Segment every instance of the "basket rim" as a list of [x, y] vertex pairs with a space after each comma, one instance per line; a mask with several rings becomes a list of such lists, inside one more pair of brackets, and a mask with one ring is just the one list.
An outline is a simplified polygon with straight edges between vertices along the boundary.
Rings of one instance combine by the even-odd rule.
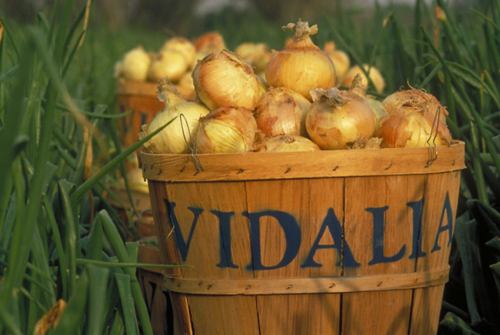
[[229, 181], [248, 180], [291, 179], [369, 176], [406, 175], [440, 173], [450, 172], [465, 169], [464, 155], [465, 151], [465, 143], [461, 141], [454, 141], [448, 146], [439, 146], [435, 148], [436, 158], [431, 158], [433, 150], [429, 148], [393, 148], [350, 150], [325, 150], [313, 152], [286, 152], [280, 153], [258, 152], [206, 154], [157, 154], [140, 152], [140, 159], [144, 177], [149, 180], [172, 182]]

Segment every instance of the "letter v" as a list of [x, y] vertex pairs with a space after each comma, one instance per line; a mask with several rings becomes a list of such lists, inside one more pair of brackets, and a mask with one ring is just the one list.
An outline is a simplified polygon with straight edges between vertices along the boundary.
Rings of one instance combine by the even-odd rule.
[[190, 245], [195, 228], [199, 220], [200, 215], [203, 211], [203, 208], [191, 207], [187, 208], [192, 212], [194, 217], [192, 221], [191, 227], [189, 232], [187, 240], [184, 239], [180, 226], [174, 211], [176, 204], [173, 202], [166, 201], [167, 211], [170, 222], [172, 224], [174, 231], [174, 238], [182, 259], [182, 261], [186, 261], [187, 256]]

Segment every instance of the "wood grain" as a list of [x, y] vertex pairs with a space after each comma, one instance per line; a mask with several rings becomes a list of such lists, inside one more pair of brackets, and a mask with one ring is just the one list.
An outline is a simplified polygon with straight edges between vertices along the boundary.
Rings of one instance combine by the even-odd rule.
[[[249, 212], [255, 212], [270, 209], [277, 209], [291, 214], [296, 219], [300, 226], [302, 241], [297, 256], [288, 266], [272, 270], [260, 271], [254, 271], [255, 278], [260, 279], [317, 277], [326, 276], [340, 276], [340, 268], [336, 266], [337, 256], [333, 249], [319, 250], [314, 259], [323, 266], [316, 268], [302, 268], [301, 263], [305, 260], [322, 224], [328, 209], [333, 208], [340, 221], [343, 215], [342, 207], [343, 179], [310, 179], [296, 180], [246, 182], [246, 186]], [[308, 295], [289, 295], [257, 296], [260, 334], [338, 334], [340, 294], [310, 294]], [[287, 243], [282, 230], [272, 218], [263, 218], [261, 223], [262, 253], [262, 261], [264, 265], [276, 264], [281, 258]], [[321, 243], [326, 244], [333, 244], [331, 236], [327, 233]]]
[[172, 182], [260, 180], [336, 177], [398, 175], [425, 174], [460, 170], [464, 168], [464, 142], [457, 142], [449, 147], [439, 147], [437, 159], [428, 166], [428, 148], [399, 148], [352, 150], [342, 150], [288, 153], [257, 153], [253, 152], [240, 154], [201, 154], [196, 156], [203, 169], [198, 171], [193, 160], [193, 156], [185, 154], [157, 154], [141, 153], [141, 160], [144, 176], [150, 180], [159, 180]]
[[[431, 252], [434, 245], [436, 233], [440, 224], [440, 220], [446, 195], [449, 195], [450, 204], [453, 211], [453, 227], [455, 227], [456, 210], [458, 200], [460, 180], [460, 172], [450, 172], [452, 173], [432, 174], [427, 177], [425, 188], [425, 199], [428, 200], [424, 203], [423, 218], [422, 242], [423, 248], [427, 253], [426, 257], [418, 258], [416, 262], [416, 271], [426, 271], [438, 269], [442, 269], [448, 267], [448, 261], [451, 245], [448, 244], [448, 238], [450, 238], [447, 233], [442, 233], [438, 240], [441, 250], [438, 252]], [[438, 326], [444, 287], [444, 283], [443, 285], [426, 288], [415, 289], [413, 296], [412, 317], [410, 334], [414, 335], [425, 334], [436, 334]], [[446, 215], [445, 213], [443, 226], [447, 223]]]
[[[253, 278], [252, 273], [244, 269], [250, 258], [249, 232], [246, 220], [240, 215], [235, 215], [230, 223], [233, 261], [237, 268], [221, 268], [216, 266], [219, 262], [219, 229], [217, 217], [210, 210], [215, 209], [220, 211], [240, 213], [246, 209], [246, 201], [244, 184], [238, 183], [189, 183], [185, 184], [169, 184], [167, 188], [167, 197], [176, 203], [175, 213], [181, 226], [183, 236], [187, 237], [193, 218], [193, 213], [186, 208], [194, 206], [205, 209], [200, 217], [193, 235], [188, 255], [185, 263], [188, 267], [182, 269], [183, 277], [224, 278]], [[258, 326], [255, 297], [236, 297], [228, 299], [227, 297], [203, 297], [192, 295], [187, 296], [195, 333], [210, 334], [234, 334], [235, 329], [239, 329], [238, 334], [257, 334]]]
[[[358, 256], [359, 267], [351, 268], [344, 268], [344, 276], [369, 276], [375, 274], [389, 274], [408, 273], [414, 271], [414, 260], [409, 259], [412, 237], [412, 218], [410, 210], [406, 204], [410, 201], [417, 201], [423, 198], [424, 177], [420, 176], [387, 176], [389, 177], [351, 178], [346, 178], [345, 201], [345, 238], [350, 244], [353, 253]], [[408, 289], [395, 291], [356, 293], [344, 294], [342, 304], [342, 334], [408, 334], [412, 292]], [[398, 254], [406, 244], [405, 250], [400, 260], [387, 263], [369, 264], [374, 257], [373, 247], [375, 243], [373, 238], [374, 224], [374, 214], [367, 211], [366, 208], [380, 208], [385, 206], [389, 207], [383, 212], [384, 226], [383, 254], [388, 257]]]

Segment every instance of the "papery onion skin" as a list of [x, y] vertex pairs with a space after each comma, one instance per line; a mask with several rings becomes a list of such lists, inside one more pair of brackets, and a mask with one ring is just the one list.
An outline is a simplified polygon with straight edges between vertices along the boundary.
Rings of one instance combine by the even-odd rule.
[[177, 88], [180, 94], [184, 99], [194, 101], [196, 98], [196, 94], [193, 81], [192, 74], [193, 73], [188, 72], [180, 79]]
[[310, 138], [322, 149], [344, 149], [357, 142], [369, 140], [368, 139], [374, 135], [376, 122], [375, 115], [364, 98], [348, 91], [337, 91], [343, 102], [335, 105], [320, 100], [313, 103], [306, 117], [306, 128]]
[[334, 42], [327, 42], [324, 46], [324, 50], [331, 60], [334, 66], [336, 72], [337, 82], [341, 82], [349, 70], [350, 66], [350, 60], [348, 55], [344, 52], [340, 50], [336, 49]]
[[375, 115], [376, 119], [376, 130], [380, 128], [383, 121], [387, 116], [388, 113], [385, 109], [384, 105], [379, 101], [373, 98], [369, 97], [368, 96], [367, 101]]
[[188, 39], [181, 37], [174, 37], [167, 40], [164, 44], [161, 50], [174, 50], [180, 52], [184, 57], [189, 65], [190, 68], [194, 67], [196, 60], [196, 49], [194, 45]]
[[253, 150], [257, 126], [251, 111], [241, 108], [222, 107], [211, 112], [205, 117], [200, 120], [200, 126], [196, 138], [195, 153], [223, 153], [246, 152]]
[[268, 47], [263, 43], [241, 43], [235, 50], [236, 55], [241, 59], [246, 62], [253, 66], [256, 73], [260, 73], [264, 71], [271, 57], [271, 53]]
[[[350, 69], [343, 80], [343, 86], [347, 88], [351, 87], [355, 79], [359, 74], [361, 81], [360, 79], [359, 87], [366, 91], [369, 83], [367, 78], [362, 69], [357, 65]], [[383, 93], [385, 86], [385, 81], [382, 75], [378, 69], [372, 66], [365, 64], [363, 66], [368, 73], [373, 83], [375, 89], [377, 93]]]
[[[317, 32], [317, 26], [309, 28], [307, 24], [299, 20], [297, 24], [289, 24], [297, 29], [295, 38], [287, 45], [286, 49], [278, 52], [274, 52], [266, 68], [266, 79], [269, 84], [274, 87], [286, 87], [310, 99], [310, 90], [317, 88], [329, 88], [335, 86], [336, 80], [335, 69], [332, 62], [328, 56], [313, 43], [308, 35]], [[311, 32], [301, 33], [298, 31], [303, 26]]]
[[239, 107], [253, 110], [266, 90], [261, 80], [255, 74], [251, 66], [241, 61], [233, 54], [226, 50], [217, 53], [211, 54], [198, 63], [193, 72], [193, 79], [196, 92], [199, 99], [208, 107], [213, 110], [219, 107]]
[[308, 152], [319, 151], [320, 149], [315, 143], [308, 139], [304, 137], [295, 135], [284, 135], [280, 136], [267, 138], [267, 139], [259, 145], [258, 152]]
[[138, 81], [145, 81], [147, 78], [148, 70], [150, 66], [151, 60], [149, 55], [143, 48], [139, 46], [127, 52], [119, 63], [116, 64], [115, 69], [115, 75], [118, 77], [122, 77], [126, 79]]
[[[384, 140], [383, 145], [387, 147], [426, 147], [434, 145], [446, 145], [452, 142], [452, 138], [446, 123], [447, 111], [433, 95], [427, 93], [417, 89], [410, 89], [393, 93], [382, 102], [389, 115], [384, 121], [380, 130], [380, 135]], [[432, 132], [433, 124], [435, 128]]]
[[187, 153], [189, 150], [189, 144], [196, 134], [198, 127], [200, 118], [208, 114], [209, 110], [199, 104], [192, 102], [184, 102], [172, 107], [168, 107], [163, 111], [157, 114], [149, 125], [143, 128], [143, 132], [140, 135], [140, 139], [160, 128], [174, 118], [176, 119], [143, 145], [145, 151], [153, 153]]
[[183, 54], [175, 50], [168, 49], [164, 49], [154, 57], [151, 63], [148, 73], [148, 78], [153, 81], [159, 81], [157, 80], [167, 79], [173, 82], [178, 81], [187, 70], [189, 67], [188, 61], [184, 58]]
[[211, 32], [208, 32], [199, 36], [195, 41], [194, 44], [197, 52], [205, 55], [210, 53], [219, 52], [226, 48], [225, 43], [223, 36], [219, 33], [215, 31]]
[[297, 93], [287, 88], [271, 88], [263, 97], [260, 101], [254, 113], [258, 128], [266, 136], [271, 137], [281, 135], [307, 135], [305, 128], [305, 116], [311, 105], [308, 99]]
[[178, 89], [178, 87], [167, 80], [164, 79], [159, 81], [157, 89], [157, 96], [158, 100], [164, 102], [168, 108], [171, 108], [186, 102], [186, 100], [181, 94]]

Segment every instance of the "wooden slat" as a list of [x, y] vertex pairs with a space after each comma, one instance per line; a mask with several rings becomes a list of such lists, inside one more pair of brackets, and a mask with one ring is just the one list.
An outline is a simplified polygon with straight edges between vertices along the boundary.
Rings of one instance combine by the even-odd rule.
[[[343, 179], [314, 179], [305, 180], [269, 181], [247, 182], [248, 211], [253, 212], [274, 209], [289, 213], [294, 216], [300, 225], [302, 241], [297, 257], [287, 266], [279, 269], [260, 271], [254, 271], [255, 277], [259, 279], [336, 276], [340, 275], [340, 268], [336, 266], [337, 255], [333, 249], [319, 249], [314, 259], [323, 266], [317, 268], [302, 268], [301, 264], [306, 258], [323, 222], [328, 208], [333, 208], [339, 219], [342, 220], [342, 207]], [[287, 295], [257, 296], [260, 334], [337, 334], [339, 319], [340, 294], [310, 294], [308, 295]], [[286, 242], [283, 232], [274, 219], [268, 218], [261, 218], [262, 258], [264, 266], [278, 263], [283, 254]], [[332, 238], [326, 232], [321, 244], [333, 244]]]
[[143, 82], [139, 81], [127, 80], [120, 79], [117, 83], [117, 93], [120, 95], [141, 95], [150, 96], [156, 98], [157, 96], [157, 90], [158, 84], [153, 82]]
[[[451, 247], [448, 243], [448, 235], [446, 232], [441, 234], [439, 240], [440, 251], [431, 252], [434, 245], [436, 233], [439, 226], [446, 194], [448, 191], [451, 207], [453, 210], [453, 227], [455, 227], [456, 210], [458, 200], [460, 180], [460, 172], [453, 172], [451, 173], [435, 174], [427, 176], [425, 196], [426, 201], [424, 205], [423, 218], [422, 242], [423, 250], [427, 253], [426, 257], [418, 258], [416, 264], [416, 271], [431, 271], [448, 265], [448, 261]], [[413, 297], [411, 328], [409, 334], [415, 335], [424, 334], [436, 334], [439, 321], [439, 317], [444, 288], [444, 285], [434, 287], [415, 289]], [[447, 224], [446, 214], [445, 213], [443, 226]]]
[[[162, 261], [167, 264], [180, 264], [180, 257], [175, 245], [172, 241], [172, 227], [168, 219], [167, 210], [163, 204], [167, 196], [165, 183], [149, 181], [149, 191], [154, 219], [159, 233], [158, 237], [159, 241], [160, 253]], [[175, 335], [193, 335], [192, 325], [187, 298], [183, 294], [169, 293], [173, 309], [174, 329]], [[180, 267], [174, 267], [176, 268], [166, 269], [165, 272], [168, 275], [182, 276], [182, 271]]]
[[442, 285], [448, 280], [449, 267], [439, 270], [402, 274], [377, 275], [357, 277], [306, 278], [266, 279], [242, 280], [214, 280], [206, 279], [164, 278], [165, 288], [175, 292], [202, 295], [258, 295], [281, 294], [324, 293], [338, 293], [355, 292], [401, 290], [431, 286]]
[[324, 151], [312, 152], [284, 153], [259, 153], [229, 154], [201, 154], [196, 156], [203, 169], [198, 171], [191, 155], [181, 154], [156, 154], [140, 153], [144, 176], [151, 180], [159, 180], [176, 182], [213, 181], [222, 180], [226, 181], [310, 178], [364, 176], [403, 175], [435, 173], [459, 170], [464, 168], [464, 142], [458, 142], [448, 147], [438, 147], [438, 158], [428, 166], [429, 152], [427, 148], [404, 148]]
[[[412, 230], [412, 213], [406, 204], [410, 201], [418, 201], [423, 197], [424, 177], [420, 176], [387, 176], [389, 177], [351, 178], [346, 178], [345, 199], [345, 237], [360, 266], [352, 268], [344, 268], [344, 276], [368, 276], [376, 274], [395, 274], [400, 273], [407, 274], [413, 272], [415, 261], [408, 258], [411, 252]], [[408, 334], [412, 291], [406, 290], [342, 294], [342, 334]], [[397, 254], [405, 244], [407, 250], [399, 261], [368, 265], [374, 256], [373, 245], [374, 217], [366, 208], [378, 208], [388, 206], [384, 216], [384, 255], [391, 256]]]
[[[181, 226], [183, 237], [187, 238], [193, 219], [193, 213], [187, 209], [192, 206], [204, 209], [200, 217], [193, 235], [186, 262], [187, 267], [181, 269], [184, 277], [225, 278], [252, 278], [252, 272], [245, 270], [245, 265], [250, 261], [250, 250], [248, 226], [245, 218], [240, 213], [246, 210], [246, 203], [244, 183], [189, 183], [187, 184], [169, 184], [167, 188], [168, 199], [174, 199], [176, 204], [175, 213]], [[239, 334], [258, 334], [258, 326], [255, 297], [202, 297], [189, 295], [187, 297], [195, 333], [210, 334], [232, 335], [237, 328]], [[217, 217], [209, 211], [213, 210], [236, 212], [230, 223], [233, 261], [239, 268], [220, 268], [215, 265], [220, 262], [219, 251], [219, 223]], [[170, 239], [169, 243], [174, 242]]]

